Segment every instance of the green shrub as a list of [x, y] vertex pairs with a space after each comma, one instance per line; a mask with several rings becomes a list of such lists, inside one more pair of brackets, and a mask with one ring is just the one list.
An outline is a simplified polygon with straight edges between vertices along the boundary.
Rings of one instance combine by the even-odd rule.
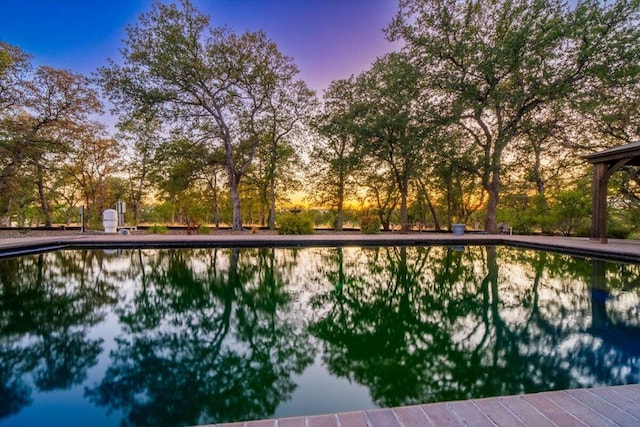
[[363, 234], [376, 234], [380, 232], [381, 222], [378, 216], [372, 215], [367, 215], [360, 218], [359, 223], [360, 221], [360, 229]]
[[204, 225], [200, 224], [200, 225], [198, 228], [198, 234], [211, 234], [211, 227], [207, 226], [209, 225]]
[[633, 231], [629, 225], [625, 224], [620, 220], [616, 218], [610, 216], [608, 221], [607, 228], [607, 237], [615, 239], [627, 239], [631, 233]]
[[153, 226], [149, 227], [149, 232], [153, 234], [167, 234], [168, 230], [169, 229], [165, 226], [163, 225], [151, 225]]
[[[630, 226], [624, 224], [619, 220], [615, 218], [609, 218], [607, 226], [607, 237], [614, 239], [636, 239], [640, 238], [640, 234], [632, 230]], [[586, 223], [576, 229], [576, 235], [580, 237], [591, 237], [591, 224]]]
[[204, 225], [200, 225], [198, 228], [198, 234], [210, 234], [211, 232], [211, 228], [208, 226]]
[[278, 233], [284, 235], [290, 235], [313, 234], [314, 230], [313, 220], [305, 215], [295, 214], [283, 214], [278, 221]]
[[578, 237], [590, 237], [591, 235], [591, 224], [586, 222], [582, 224], [576, 229], [576, 234], [574, 234]]
[[555, 196], [555, 201], [551, 206], [544, 214], [544, 215], [553, 226], [564, 235], [569, 235], [577, 233], [586, 227], [590, 223], [589, 218], [591, 211], [591, 194], [583, 189], [574, 189], [564, 190]]
[[142, 212], [141, 221], [154, 223], [155, 222], [163, 223], [170, 222], [175, 215], [177, 209], [176, 205], [170, 202], [164, 202], [164, 203], [145, 208]]
[[638, 232], [633, 232], [627, 236], [628, 239], [635, 240], [640, 240], [640, 233]]

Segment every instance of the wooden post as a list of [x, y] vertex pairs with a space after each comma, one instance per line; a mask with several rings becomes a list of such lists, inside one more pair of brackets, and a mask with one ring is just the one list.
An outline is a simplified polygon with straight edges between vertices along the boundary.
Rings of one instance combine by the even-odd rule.
[[605, 163], [594, 164], [594, 170], [592, 186], [592, 216], [591, 239], [603, 243], [607, 243], [606, 229], [607, 223], [607, 190], [609, 174], [608, 173], [608, 165]]

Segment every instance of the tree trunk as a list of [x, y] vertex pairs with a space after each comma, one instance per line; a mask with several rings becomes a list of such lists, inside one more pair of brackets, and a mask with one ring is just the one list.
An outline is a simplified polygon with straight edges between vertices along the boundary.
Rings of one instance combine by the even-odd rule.
[[447, 176], [446, 183], [446, 191], [447, 213], [447, 222], [449, 231], [453, 230], [452, 229], [452, 223], [454, 222], [453, 203], [452, 196], [453, 198], [452, 191], [452, 185], [451, 178]]
[[[429, 195], [429, 193], [426, 185], [422, 179], [418, 177], [418, 181], [423, 193], [434, 222], [434, 227], [435, 231], [439, 231], [440, 229], [439, 219], [438, 218], [437, 213]], [[426, 221], [426, 216], [425, 219]]]
[[[275, 230], [276, 202], [276, 190], [275, 188], [276, 184], [277, 164], [278, 154], [277, 156], [278, 143], [281, 138], [274, 136], [270, 146], [269, 167], [268, 174], [269, 196], [269, 230]], [[272, 135], [276, 135], [276, 126], [275, 123], [272, 131]]]
[[40, 162], [36, 162], [37, 183], [38, 193], [40, 201], [42, 212], [45, 218], [45, 227], [52, 227], [52, 221], [51, 214], [49, 206], [44, 187], [43, 170], [42, 166]]
[[208, 180], [208, 183], [213, 195], [214, 213], [214, 224], [216, 229], [219, 229], [220, 218], [219, 195], [217, 184], [217, 174], [214, 170], [213, 177], [213, 182], [210, 180]]
[[225, 162], [228, 178], [228, 182], [232, 203], [232, 230], [237, 231], [242, 231], [241, 205], [240, 203], [239, 188], [240, 174], [237, 173], [235, 164], [232, 153], [231, 137], [227, 131], [224, 138], [225, 156]]
[[214, 220], [215, 228], [218, 229], [220, 228], [220, 211], [219, 200], [219, 196], [217, 188], [216, 189], [214, 193]]
[[229, 185], [230, 193], [232, 201], [232, 230], [237, 231], [242, 231], [242, 225], [240, 205], [240, 198], [238, 188], [238, 181], [234, 173], [228, 170], [229, 178]]
[[0, 174], [0, 194], [2, 194], [8, 181], [13, 175], [14, 171], [20, 166], [24, 158], [24, 151], [23, 144], [20, 144], [18, 149], [13, 156], [10, 162]]
[[269, 230], [275, 230], [276, 203], [275, 184], [275, 177], [273, 176], [270, 178], [269, 199], [270, 210], [269, 215]]
[[[271, 219], [267, 217], [269, 217], [270, 213], [268, 189], [265, 188], [264, 191], [260, 187], [259, 192], [260, 199], [259, 208], [259, 223], [261, 227], [265, 227], [270, 220]], [[253, 216], [252, 210], [250, 213], [251, 217]], [[255, 224], [252, 219], [251, 223]], [[266, 211], [269, 210], [269, 213]]]
[[401, 229], [400, 231], [403, 233], [408, 233], [409, 229], [408, 217], [407, 200], [407, 186], [401, 191], [401, 205], [400, 209]]
[[437, 213], [433, 204], [426, 189], [427, 188], [424, 189], [425, 193], [425, 197], [434, 222], [434, 227], [435, 231], [439, 231], [440, 229], [439, 219], [438, 218]]
[[344, 181], [343, 177], [340, 177], [338, 192], [338, 203], [337, 207], [336, 228], [337, 231], [343, 231], [344, 203]]
[[541, 170], [541, 147], [535, 143], [534, 148], [535, 155], [534, 172], [536, 184], [536, 188], [539, 195], [544, 196], [545, 192], [545, 182]]
[[502, 137], [498, 137], [493, 144], [493, 152], [489, 155], [491, 144], [488, 142], [485, 158], [489, 165], [489, 169], [487, 170], [483, 179], [483, 185], [488, 193], [488, 199], [485, 220], [485, 232], [492, 234], [496, 234], [499, 232], [497, 228], [497, 211], [499, 202], [501, 175], [501, 157], [507, 141], [509, 140], [506, 136], [502, 135]]
[[135, 199], [132, 208], [132, 216], [133, 226], [138, 224], [139, 211], [141, 203], [144, 185], [146, 178], [146, 168], [143, 167], [142, 173], [138, 183], [138, 187], [136, 191]]
[[10, 197], [5, 206], [2, 207], [2, 210], [0, 214], [0, 225], [10, 227], [11, 225], [11, 217], [10, 213], [12, 206], [14, 202], [13, 198]]
[[497, 210], [499, 202], [500, 172], [494, 168], [491, 174], [491, 180], [486, 187], [489, 196], [488, 199], [485, 220], [485, 232], [492, 234], [498, 234], [496, 219], [497, 217]]

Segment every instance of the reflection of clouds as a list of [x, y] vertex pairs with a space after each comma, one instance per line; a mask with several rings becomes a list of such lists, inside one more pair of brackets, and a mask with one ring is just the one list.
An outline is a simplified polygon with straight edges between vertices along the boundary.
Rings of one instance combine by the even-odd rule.
[[479, 322], [477, 317], [472, 315], [467, 315], [456, 319], [455, 323], [452, 326], [453, 331], [452, 336], [452, 341], [459, 343], [461, 348], [472, 349], [478, 348], [481, 344], [487, 332], [487, 330], [484, 324]]
[[640, 293], [624, 292], [615, 292], [606, 302], [606, 306], [608, 317], [615, 323], [623, 323], [629, 326], [634, 326], [640, 329]]
[[[585, 352], [592, 352], [599, 360], [600, 366], [596, 369], [585, 369], [578, 363], [564, 363], [563, 368], [568, 370], [575, 385], [573, 388], [584, 387], [594, 387], [610, 385], [613, 378], [620, 383], [624, 383], [624, 379], [629, 377], [632, 372], [630, 365], [625, 366], [623, 361], [621, 361], [619, 352], [609, 346], [606, 346], [603, 340], [587, 333], [573, 333], [565, 340], [559, 344], [558, 349], [559, 356], [565, 359], [575, 359], [580, 360], [590, 356]], [[633, 375], [636, 379], [637, 383], [640, 379], [637, 372]]]

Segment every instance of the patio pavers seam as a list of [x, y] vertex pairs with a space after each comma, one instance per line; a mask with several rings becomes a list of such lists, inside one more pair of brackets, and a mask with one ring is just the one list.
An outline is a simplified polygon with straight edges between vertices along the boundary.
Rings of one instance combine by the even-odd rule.
[[619, 419], [620, 416], [628, 418], [634, 421], [634, 424], [640, 425], [640, 418], [626, 412], [622, 409], [602, 397], [598, 393], [594, 393], [589, 389], [578, 389], [574, 390], [568, 390], [572, 395], [575, 398], [579, 400], [604, 416], [610, 419], [615, 423], [620, 425], [619, 421], [604, 413], [598, 409], [592, 406], [592, 404], [587, 401], [587, 395], [597, 402], [599, 402], [609, 410], [616, 414], [621, 414], [615, 417]]
[[547, 420], [552, 424], [558, 426], [558, 424], [548, 417], [545, 413], [541, 411], [534, 405], [526, 399], [523, 397], [526, 395], [518, 395], [517, 397], [520, 399], [534, 411]]
[[506, 405], [498, 398], [497, 400], [496, 398], [497, 403], [510, 413], [524, 425], [526, 426], [527, 424], [528, 423], [519, 416], [519, 415]]

